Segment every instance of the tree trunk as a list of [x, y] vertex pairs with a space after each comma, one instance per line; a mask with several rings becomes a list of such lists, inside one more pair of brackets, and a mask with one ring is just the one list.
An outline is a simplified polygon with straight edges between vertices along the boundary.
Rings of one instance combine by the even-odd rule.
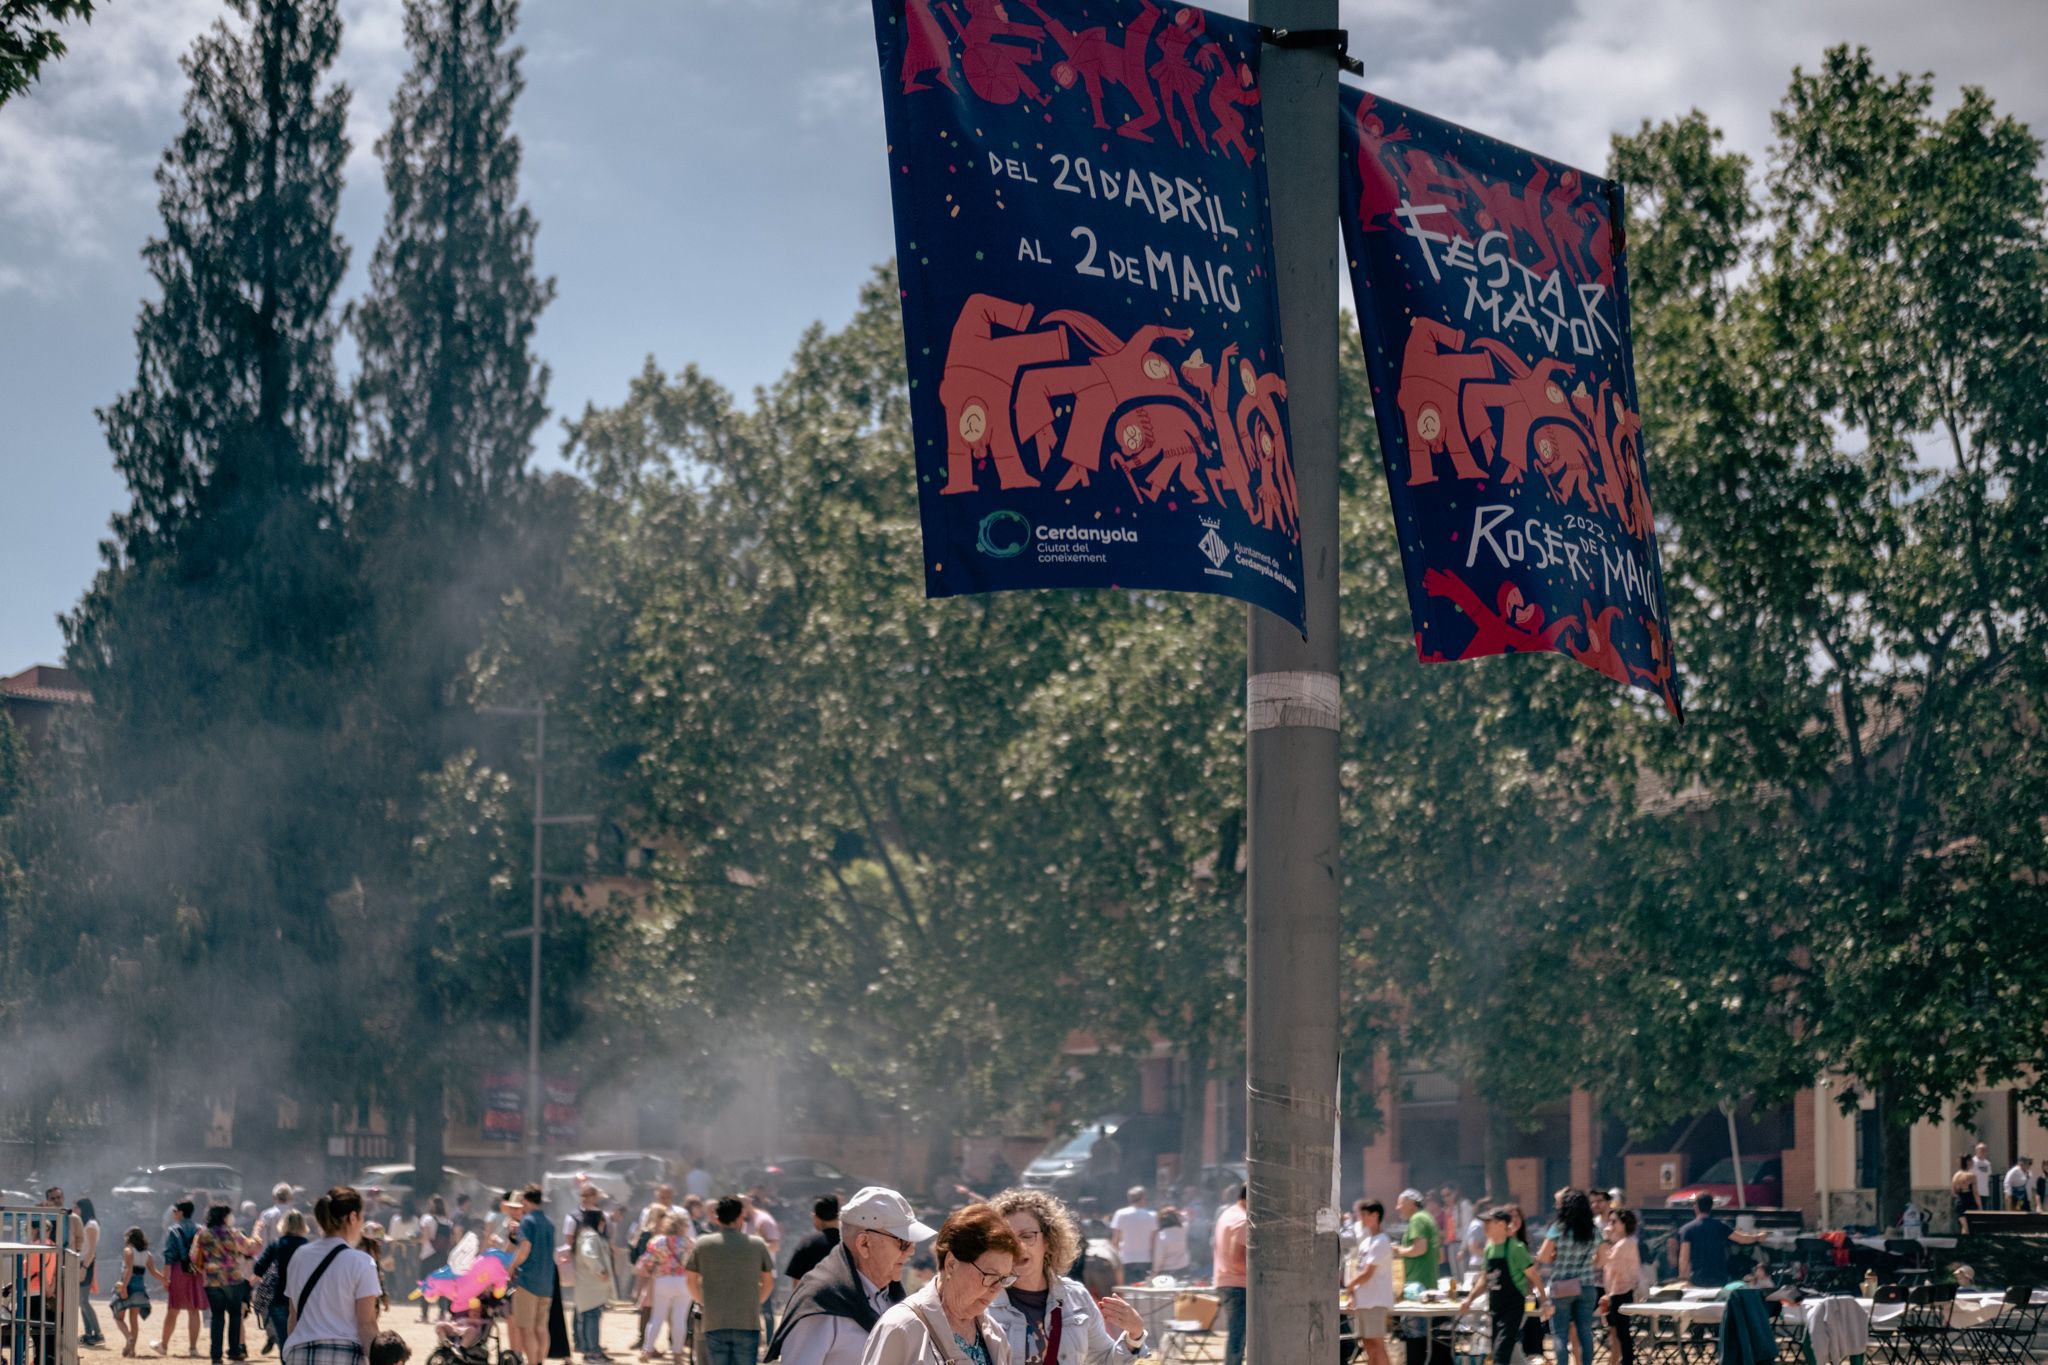
[[1507, 1172], [1507, 1155], [1513, 1140], [1512, 1126], [1503, 1108], [1489, 1099], [1486, 1103], [1486, 1117], [1484, 1148], [1484, 1162], [1486, 1191], [1494, 1202], [1508, 1201], [1511, 1197]]
[[[1180, 1184], [1194, 1186], [1200, 1183], [1197, 1178], [1204, 1162], [1207, 1108], [1207, 1085], [1209, 1077], [1209, 1043], [1205, 1036], [1187, 1042], [1187, 1088], [1184, 1096], [1180, 1145], [1181, 1159]], [[1166, 1193], [1161, 1191], [1161, 1202], [1168, 1202]]]
[[413, 1188], [420, 1206], [424, 1208], [428, 1197], [435, 1193], [449, 1193], [444, 1189], [445, 1139], [445, 1076], [441, 1065], [432, 1062], [419, 1080], [413, 1098], [414, 1146], [413, 1150], [414, 1172]]
[[1880, 1226], [1888, 1227], [1895, 1223], [1910, 1196], [1912, 1116], [1892, 1102], [1888, 1089], [1880, 1084], [1875, 1091], [1877, 1113], [1880, 1125], [1880, 1155], [1877, 1191], [1877, 1212]]

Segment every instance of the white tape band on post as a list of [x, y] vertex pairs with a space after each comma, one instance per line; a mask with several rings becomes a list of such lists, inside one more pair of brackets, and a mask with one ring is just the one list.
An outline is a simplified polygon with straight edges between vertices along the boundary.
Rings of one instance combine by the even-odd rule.
[[1251, 733], [1274, 728], [1299, 727], [1339, 730], [1339, 681], [1334, 673], [1289, 671], [1251, 675], [1247, 681], [1247, 726]]

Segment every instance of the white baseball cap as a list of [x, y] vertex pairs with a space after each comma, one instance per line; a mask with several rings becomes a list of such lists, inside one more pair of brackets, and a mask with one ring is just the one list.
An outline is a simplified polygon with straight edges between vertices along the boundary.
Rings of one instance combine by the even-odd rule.
[[878, 1186], [868, 1186], [861, 1189], [840, 1207], [841, 1229], [876, 1230], [915, 1244], [936, 1237], [937, 1230], [917, 1220], [907, 1199], [895, 1190]]

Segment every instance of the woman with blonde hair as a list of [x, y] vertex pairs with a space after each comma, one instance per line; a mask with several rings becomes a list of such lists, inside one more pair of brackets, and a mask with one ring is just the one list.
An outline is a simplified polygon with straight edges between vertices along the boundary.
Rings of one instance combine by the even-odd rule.
[[669, 1328], [669, 1351], [680, 1358], [687, 1342], [690, 1298], [685, 1267], [695, 1240], [688, 1215], [678, 1210], [665, 1213], [658, 1234], [650, 1239], [635, 1269], [645, 1285], [649, 1314], [642, 1340], [642, 1360], [658, 1359], [657, 1347], [664, 1324]]
[[1020, 1252], [1012, 1269], [1017, 1281], [996, 1297], [987, 1311], [1009, 1340], [1014, 1365], [1107, 1365], [1132, 1359], [1143, 1350], [1145, 1331], [1142, 1317], [1124, 1300], [1113, 1295], [1097, 1303], [1082, 1284], [1061, 1274], [1060, 1267], [1072, 1268], [1083, 1248], [1077, 1222], [1062, 1201], [1043, 1191], [1018, 1188], [1005, 1191], [990, 1202], [1018, 1240]]
[[985, 1203], [973, 1203], [955, 1211], [940, 1228], [934, 1247], [939, 1272], [933, 1280], [882, 1314], [867, 1341], [861, 1365], [1019, 1365], [1005, 1334], [986, 1311], [994, 1300], [1017, 1281], [1013, 1268], [1023, 1253], [1018, 1239], [1002, 1215]]

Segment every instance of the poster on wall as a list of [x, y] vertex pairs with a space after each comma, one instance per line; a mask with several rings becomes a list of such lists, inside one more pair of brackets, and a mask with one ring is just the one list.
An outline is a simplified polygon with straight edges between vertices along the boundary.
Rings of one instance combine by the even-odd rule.
[[524, 1136], [527, 1080], [523, 1072], [502, 1070], [483, 1072], [481, 1088], [481, 1136], [485, 1141], [509, 1144], [518, 1144]]
[[1630, 335], [1623, 207], [1618, 185], [1347, 85], [1341, 107], [1342, 225], [1420, 659], [1432, 663], [1514, 652], [1561, 652], [1619, 683], [1655, 693], [1674, 717], [1683, 713], [1645, 468]]
[[1135, 0], [873, 0], [888, 142], [928, 596], [1024, 589], [1104, 587], [1209, 592], [1256, 603], [1300, 627], [1303, 621], [1298, 514], [1286, 416], [1286, 384], [1275, 291], [1259, 98], [1259, 29], [1197, 8]]

